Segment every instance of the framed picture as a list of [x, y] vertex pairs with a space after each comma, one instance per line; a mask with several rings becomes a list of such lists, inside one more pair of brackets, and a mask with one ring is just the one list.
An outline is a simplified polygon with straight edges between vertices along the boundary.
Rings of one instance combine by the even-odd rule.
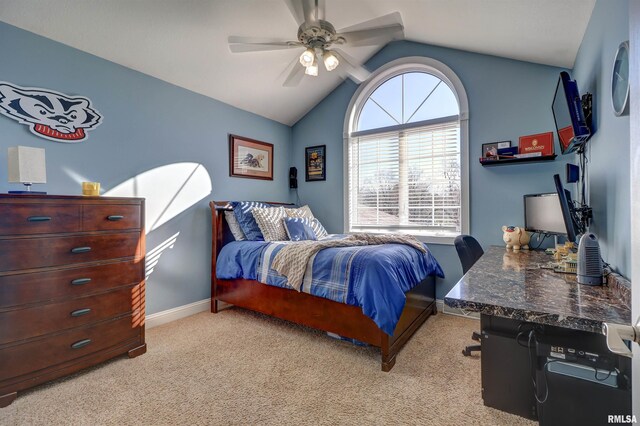
[[305, 147], [305, 179], [307, 182], [312, 181], [326, 181], [326, 145], [321, 145], [319, 146]]
[[497, 150], [503, 148], [507, 148], [511, 147], [511, 141], [497, 141], [499, 142], [486, 143], [482, 144], [482, 157], [494, 157], [498, 155]]
[[235, 135], [229, 135], [229, 166], [230, 176], [235, 177], [269, 180], [273, 180], [273, 144], [271, 144]]

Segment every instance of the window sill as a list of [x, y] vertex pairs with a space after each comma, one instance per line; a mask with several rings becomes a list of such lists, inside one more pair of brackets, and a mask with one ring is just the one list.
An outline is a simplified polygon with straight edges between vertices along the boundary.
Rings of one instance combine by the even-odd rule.
[[458, 234], [452, 233], [447, 233], [437, 234], [426, 232], [422, 232], [415, 230], [396, 230], [374, 229], [363, 229], [359, 230], [350, 230], [349, 233], [362, 232], [377, 234], [388, 234], [397, 233], [415, 236], [420, 241], [428, 244], [449, 245], [454, 245], [454, 240]]

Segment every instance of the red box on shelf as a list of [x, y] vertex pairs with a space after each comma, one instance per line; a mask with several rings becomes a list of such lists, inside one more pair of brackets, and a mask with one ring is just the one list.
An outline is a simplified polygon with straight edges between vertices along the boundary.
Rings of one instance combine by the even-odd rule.
[[519, 154], [526, 154], [540, 152], [544, 156], [549, 156], [554, 154], [554, 143], [553, 132], [546, 132], [548, 133], [543, 133], [525, 136], [521, 136], [519, 139]]

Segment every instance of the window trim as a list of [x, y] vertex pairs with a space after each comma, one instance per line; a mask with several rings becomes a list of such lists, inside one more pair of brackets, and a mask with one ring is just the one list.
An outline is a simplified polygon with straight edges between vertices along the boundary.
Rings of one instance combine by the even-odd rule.
[[[450, 87], [457, 99], [459, 108], [460, 134], [461, 176], [461, 216], [461, 234], [469, 234], [470, 225], [469, 168], [469, 133], [468, 129], [469, 115], [468, 99], [462, 82], [452, 69], [440, 61], [431, 58], [416, 56], [402, 58], [389, 62], [372, 73], [368, 80], [361, 84], [352, 97], [348, 106], [343, 128], [343, 221], [344, 233], [350, 229], [349, 204], [349, 146], [349, 138], [360, 133], [352, 132], [357, 122], [364, 103], [374, 91], [388, 80], [398, 75], [411, 72], [423, 72], [431, 74], [439, 78]], [[422, 241], [429, 243], [452, 245], [455, 237], [416, 233], [415, 236]], [[384, 129], [375, 129], [376, 133]]]

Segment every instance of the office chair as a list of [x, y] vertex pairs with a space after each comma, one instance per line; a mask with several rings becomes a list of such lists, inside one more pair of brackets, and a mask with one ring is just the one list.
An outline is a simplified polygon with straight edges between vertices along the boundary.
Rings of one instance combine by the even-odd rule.
[[[460, 235], [454, 239], [454, 244], [460, 260], [464, 275], [469, 270], [484, 253], [482, 248], [475, 238], [469, 235]], [[481, 345], [480, 344], [467, 346], [462, 350], [463, 356], [470, 356], [473, 351], [481, 351]], [[472, 339], [479, 342], [481, 337], [480, 333], [473, 332]]]

